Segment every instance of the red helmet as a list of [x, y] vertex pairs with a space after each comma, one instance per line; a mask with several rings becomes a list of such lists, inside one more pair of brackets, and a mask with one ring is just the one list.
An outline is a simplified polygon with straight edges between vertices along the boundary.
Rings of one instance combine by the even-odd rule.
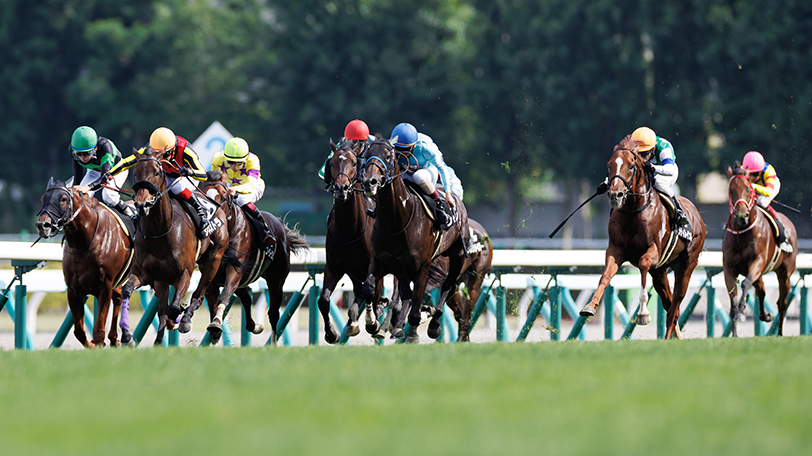
[[350, 140], [367, 140], [369, 135], [369, 129], [366, 123], [360, 120], [356, 119], [348, 123], [345, 128], [344, 137]]

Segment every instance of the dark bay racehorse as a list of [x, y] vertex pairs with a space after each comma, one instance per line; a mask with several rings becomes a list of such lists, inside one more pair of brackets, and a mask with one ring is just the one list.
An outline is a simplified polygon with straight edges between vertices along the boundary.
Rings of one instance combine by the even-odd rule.
[[[791, 288], [790, 277], [796, 269], [797, 235], [794, 225], [785, 215], [778, 213], [778, 218], [785, 228], [788, 241], [793, 247], [793, 252], [789, 253], [782, 251], [775, 240], [770, 222], [762, 210], [756, 206], [756, 194], [751, 182], [737, 161], [734, 169], [728, 168], [729, 184], [729, 206], [730, 214], [723, 238], [722, 252], [725, 281], [730, 300], [730, 315], [732, 322], [732, 336], [737, 337], [736, 324], [738, 313], [745, 310], [747, 292], [753, 285], [760, 307], [759, 317], [761, 321], [770, 322], [773, 316], [766, 312], [764, 305], [765, 291], [762, 275], [774, 271], [777, 275], [779, 287], [779, 297], [777, 303], [779, 314], [778, 335], [783, 335], [783, 323], [788, 306], [787, 297]], [[741, 288], [741, 298], [737, 300], [738, 294], [738, 275], [745, 276]]]
[[[643, 325], [650, 322], [650, 315], [646, 307], [648, 296], [646, 284], [647, 274], [651, 275], [654, 288], [662, 300], [663, 307], [667, 312], [665, 337], [670, 339], [675, 332], [678, 338], [682, 337], [678, 325], [679, 307], [686, 293], [691, 274], [697, 265], [699, 255], [703, 247], [706, 233], [704, 222], [696, 208], [690, 200], [678, 196], [692, 227], [692, 239], [689, 243], [673, 234], [667, 211], [653, 185], [653, 176], [645, 172], [644, 162], [638, 153], [639, 144], [627, 136], [614, 148], [613, 154], [608, 163], [608, 195], [612, 209], [608, 227], [609, 246], [606, 251], [605, 267], [594, 295], [579, 313], [587, 317], [594, 315], [605, 290], [623, 262], [628, 261], [641, 271], [640, 301], [637, 323]], [[675, 282], [672, 294], [667, 275], [669, 267], [674, 271]]]
[[[398, 292], [409, 310], [408, 317], [411, 330], [407, 337], [408, 342], [418, 343], [417, 327], [420, 322], [420, 308], [424, 298], [432, 261], [439, 256], [446, 256], [449, 260], [446, 279], [441, 287], [441, 297], [429, 322], [428, 337], [435, 338], [441, 334], [440, 318], [443, 304], [455, 286], [464, 262], [463, 241], [456, 226], [442, 232], [424, 208], [420, 197], [408, 189], [401, 176], [408, 166], [409, 157], [396, 153], [392, 140], [378, 138], [369, 145], [362, 168], [363, 174], [361, 179], [366, 194], [376, 198], [376, 215], [371, 242], [373, 255], [367, 278], [363, 285], [364, 298], [370, 303], [375, 295], [375, 284], [387, 274], [394, 274], [398, 280]], [[406, 315], [406, 311], [400, 312], [394, 324], [393, 338], [402, 338]], [[461, 201], [454, 195], [461, 222], [458, 226], [465, 226], [467, 215]]]
[[[248, 216], [235, 202], [233, 197], [227, 192], [226, 175], [217, 171], [211, 171], [209, 175], [209, 179], [201, 184], [200, 189], [220, 204], [225, 212], [227, 229], [229, 234], [229, 242], [218, 271], [205, 294], [212, 320], [208, 328], [213, 344], [218, 341], [222, 331], [223, 311], [231, 296], [235, 294], [241, 301], [246, 318], [246, 330], [259, 335], [264, 329], [261, 323], [255, 323], [251, 316], [252, 295], [250, 285], [261, 277], [266, 280], [269, 292], [268, 313], [271, 330], [272, 343], [276, 342], [276, 329], [280, 317], [279, 308], [283, 303], [283, 286], [290, 270], [290, 252], [303, 253], [311, 248], [297, 230], [290, 228], [278, 218], [266, 212], [261, 213], [273, 231], [277, 244], [272, 260], [267, 257], [262, 246], [262, 241], [252, 226]], [[191, 330], [191, 318], [196, 308], [191, 305], [187, 308], [182, 319], [180, 329], [183, 333]]]
[[[330, 298], [337, 284], [345, 275], [349, 276], [353, 286], [354, 299], [348, 310], [347, 335], [352, 336], [359, 334], [358, 316], [360, 304], [363, 299], [362, 285], [367, 276], [372, 255], [371, 237], [374, 220], [366, 214], [366, 204], [357, 175], [363, 152], [363, 144], [344, 140], [339, 148], [331, 140], [329, 144], [334, 153], [327, 163], [325, 174], [327, 189], [333, 196], [333, 208], [329, 218], [325, 245], [326, 261], [322, 292], [319, 298], [319, 308], [324, 321], [325, 341], [331, 344], [338, 342], [340, 336], [329, 317], [330, 305]], [[367, 302], [366, 330], [377, 337], [379, 329], [377, 318], [377, 303]], [[382, 289], [382, 280], [375, 284], [374, 296], [380, 297]]]
[[[104, 345], [106, 320], [111, 300], [113, 304], [112, 321], [108, 336], [111, 345], [118, 346], [117, 323], [122, 300], [121, 285], [126, 279], [133, 256], [132, 243], [121, 223], [109, 208], [94, 198], [71, 187], [73, 179], [65, 183], [51, 179], [42, 198], [42, 205], [36, 225], [40, 238], [51, 238], [64, 229], [64, 243], [62, 261], [62, 268], [67, 290], [68, 303], [74, 322], [74, 334], [78, 341], [88, 348]], [[84, 326], [84, 301], [89, 294], [98, 300], [98, 314], [94, 324], [92, 341], [88, 341]]]
[[[479, 222], [469, 218], [468, 223], [476, 239], [477, 251], [471, 252], [464, 262], [462, 271], [456, 282], [457, 287], [449, 297], [446, 303], [453, 312], [459, 327], [458, 342], [466, 342], [470, 340], [471, 320], [471, 315], [481, 292], [482, 283], [486, 275], [490, 272], [493, 256], [493, 246], [486, 231]], [[428, 290], [440, 288], [445, 279], [449, 261], [447, 257], [439, 257], [433, 261], [430, 271]], [[459, 290], [459, 284], [465, 284], [465, 290]]]
[[[196, 261], [201, 273], [200, 281], [192, 296], [191, 305], [199, 307], [204, 293], [218, 269], [228, 243], [228, 232], [224, 223], [204, 240], [198, 240], [195, 227], [189, 216], [176, 199], [169, 197], [168, 192], [166, 174], [162, 166], [163, 159], [148, 147], [141, 153], [135, 150], [137, 161], [133, 171], [135, 196], [135, 206], [139, 215], [138, 229], [135, 238], [135, 259], [130, 279], [123, 288], [123, 299], [128, 300], [134, 290], [144, 285], [151, 285], [158, 300], [159, 326], [155, 344], [161, 344], [168, 320], [173, 327], [176, 319], [182, 312], [181, 303], [188, 289]], [[219, 207], [214, 215], [225, 221], [223, 209]], [[167, 303], [171, 285], [175, 289], [171, 304]]]

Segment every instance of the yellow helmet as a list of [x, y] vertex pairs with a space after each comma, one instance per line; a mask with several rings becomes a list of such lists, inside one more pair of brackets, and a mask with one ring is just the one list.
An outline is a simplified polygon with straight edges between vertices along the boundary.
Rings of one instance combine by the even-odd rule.
[[234, 162], [246, 162], [249, 152], [249, 147], [247, 143], [243, 138], [236, 137], [229, 140], [226, 144], [224, 149], [224, 153], [226, 160]]
[[631, 138], [632, 140], [637, 141], [640, 145], [637, 152], [646, 152], [652, 149], [656, 144], [657, 137], [654, 131], [648, 127], [639, 127], [632, 133]]
[[151, 134], [149, 142], [149, 146], [156, 151], [164, 151], [175, 147], [177, 142], [175, 134], [169, 129], [165, 127], [160, 127]]

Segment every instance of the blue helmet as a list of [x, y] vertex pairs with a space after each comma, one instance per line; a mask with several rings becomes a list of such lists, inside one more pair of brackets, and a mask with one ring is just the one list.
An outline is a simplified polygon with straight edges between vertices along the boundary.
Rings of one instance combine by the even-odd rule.
[[418, 134], [416, 128], [412, 125], [408, 123], [399, 123], [393, 130], [389, 138], [397, 137], [395, 145], [399, 147], [409, 147], [413, 145], [417, 142]]

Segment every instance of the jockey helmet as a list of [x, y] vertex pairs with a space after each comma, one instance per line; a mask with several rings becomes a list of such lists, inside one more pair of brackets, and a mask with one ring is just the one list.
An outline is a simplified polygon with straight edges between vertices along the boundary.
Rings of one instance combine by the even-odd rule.
[[631, 138], [633, 141], [637, 141], [639, 143], [638, 152], [644, 153], [650, 151], [656, 144], [657, 138], [655, 132], [651, 128], [647, 127], [639, 127], [632, 133]]
[[755, 151], [750, 151], [744, 156], [742, 166], [745, 172], [760, 172], [764, 169], [765, 165], [765, 161], [763, 157], [759, 152]]
[[367, 140], [369, 135], [369, 129], [366, 123], [360, 120], [356, 119], [348, 123], [345, 128], [344, 135], [345, 138], [351, 140]]
[[418, 135], [415, 127], [408, 123], [399, 123], [393, 130], [389, 138], [397, 138], [395, 145], [398, 147], [409, 147], [416, 144]]
[[237, 137], [231, 139], [226, 143], [224, 151], [225, 159], [231, 162], [246, 162], [249, 152], [249, 147], [247, 143], [244, 139]]
[[176, 146], [176, 137], [172, 130], [165, 127], [160, 127], [151, 134], [149, 142], [149, 146], [155, 151], [163, 151], [171, 149]]
[[94, 129], [88, 126], [80, 126], [73, 132], [71, 140], [71, 147], [74, 152], [83, 153], [87, 153], [97, 146], [98, 140], [97, 134]]

